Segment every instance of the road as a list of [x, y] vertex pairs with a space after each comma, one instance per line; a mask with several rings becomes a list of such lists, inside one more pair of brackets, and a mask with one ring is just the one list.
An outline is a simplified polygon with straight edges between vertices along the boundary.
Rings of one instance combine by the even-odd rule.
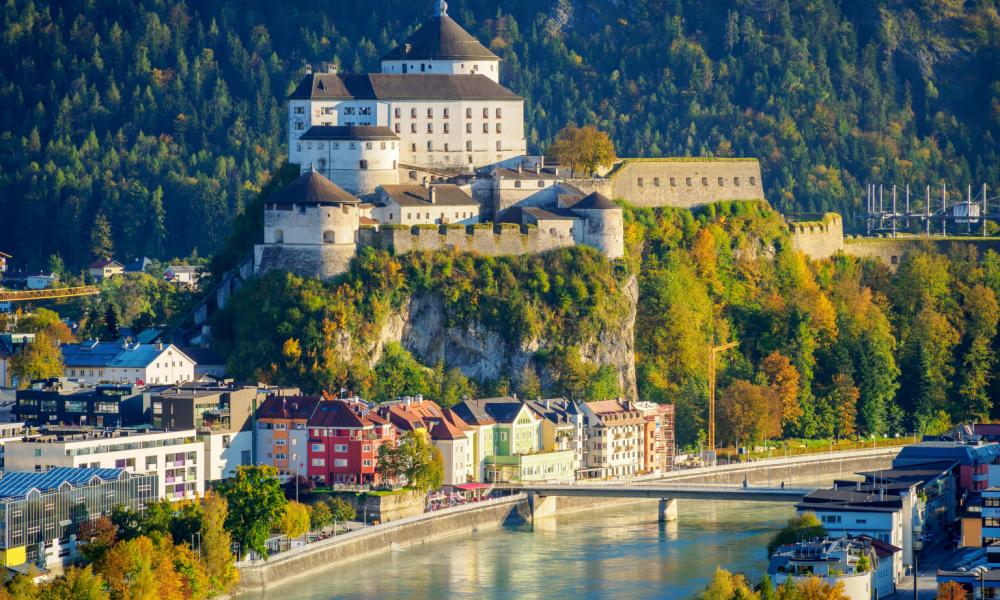
[[[937, 596], [937, 590], [936, 573], [941, 564], [954, 552], [948, 543], [944, 542], [919, 554], [918, 559], [917, 594], [916, 599], [921, 600], [935, 600]], [[913, 579], [912, 574], [903, 578], [897, 588], [896, 598], [900, 600], [907, 600], [914, 597], [913, 590]]]

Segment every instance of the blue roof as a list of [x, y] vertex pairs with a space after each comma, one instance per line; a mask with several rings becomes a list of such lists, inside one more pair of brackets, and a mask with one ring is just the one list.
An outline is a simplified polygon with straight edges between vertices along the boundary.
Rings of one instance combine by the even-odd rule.
[[893, 467], [903, 467], [941, 460], [954, 460], [965, 466], [994, 463], [1000, 456], [1000, 444], [994, 443], [985, 443], [976, 445], [947, 441], [926, 441], [904, 447], [893, 461]]
[[114, 342], [105, 342], [88, 341], [78, 344], [65, 344], [61, 346], [64, 365], [68, 367], [108, 367], [112, 361], [122, 350], [121, 344]]
[[56, 490], [66, 482], [75, 487], [89, 484], [96, 477], [102, 481], [112, 481], [120, 479], [125, 469], [113, 468], [88, 468], [56, 467], [44, 472], [4, 472], [0, 478], [0, 499], [18, 499], [25, 498], [29, 491], [33, 489], [43, 492]]

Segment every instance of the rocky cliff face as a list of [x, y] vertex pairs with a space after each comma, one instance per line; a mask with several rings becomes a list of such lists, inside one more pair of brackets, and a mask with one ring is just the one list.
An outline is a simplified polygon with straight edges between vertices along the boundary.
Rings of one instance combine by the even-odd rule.
[[[432, 365], [442, 361], [450, 367], [458, 367], [466, 376], [481, 382], [496, 380], [504, 375], [517, 376], [530, 363], [535, 360], [536, 353], [559, 341], [535, 339], [522, 343], [509, 343], [503, 333], [490, 330], [476, 322], [464, 327], [448, 327], [442, 300], [432, 294], [415, 295], [404, 308], [388, 317], [373, 348], [369, 349], [370, 363], [375, 364], [381, 356], [384, 345], [392, 341], [399, 342], [424, 364]], [[578, 344], [581, 359], [593, 364], [611, 366], [617, 371], [622, 389], [627, 398], [636, 399], [636, 379], [634, 353], [634, 329], [638, 298], [638, 285], [634, 276], [626, 281], [622, 288], [626, 299], [618, 322], [608, 324], [593, 338]], [[536, 362], [543, 386], [555, 378], [543, 365]]]

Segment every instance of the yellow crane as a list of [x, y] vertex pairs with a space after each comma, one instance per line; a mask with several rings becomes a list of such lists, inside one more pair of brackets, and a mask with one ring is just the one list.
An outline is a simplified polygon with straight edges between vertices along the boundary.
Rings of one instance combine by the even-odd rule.
[[716, 359], [718, 355], [725, 351], [738, 346], [739, 341], [734, 341], [724, 344], [710, 347], [709, 352], [708, 375], [709, 397], [709, 425], [707, 445], [709, 449], [715, 451], [715, 419], [716, 387]]
[[57, 299], [94, 295], [100, 294], [100, 290], [94, 286], [78, 286], [73, 287], [33, 290], [16, 291], [0, 289], [0, 302], [18, 302]]

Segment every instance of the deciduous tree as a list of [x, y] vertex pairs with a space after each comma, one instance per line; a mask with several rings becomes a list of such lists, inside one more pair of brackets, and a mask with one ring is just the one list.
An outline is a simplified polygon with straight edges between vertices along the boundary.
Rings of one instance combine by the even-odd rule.
[[239, 581], [239, 573], [234, 564], [235, 558], [232, 551], [232, 538], [225, 526], [228, 514], [228, 505], [224, 497], [214, 491], [207, 491], [202, 502], [200, 549], [201, 559], [208, 575], [210, 588], [214, 594], [228, 594]]
[[267, 465], [259, 466], [239, 466], [235, 476], [225, 481], [219, 491], [228, 504], [228, 513], [225, 521], [227, 529], [244, 554], [252, 550], [265, 557], [268, 555], [266, 544], [268, 533], [281, 517], [286, 501], [279, 482], [276, 469]]

